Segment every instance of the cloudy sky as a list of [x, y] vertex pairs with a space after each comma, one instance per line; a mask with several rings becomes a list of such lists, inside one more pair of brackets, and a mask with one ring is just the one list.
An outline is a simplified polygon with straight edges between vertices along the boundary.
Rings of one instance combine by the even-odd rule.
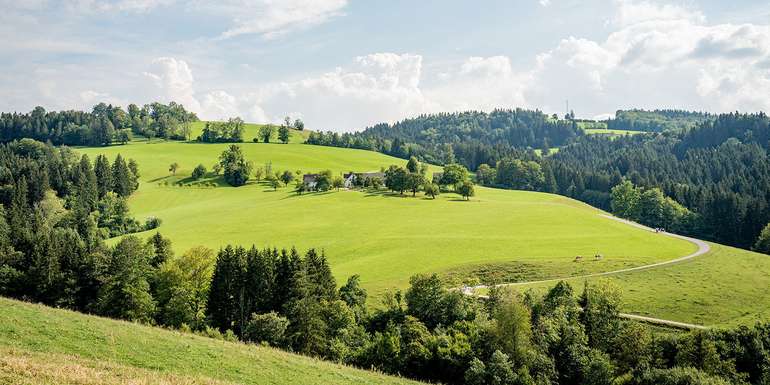
[[0, 0], [0, 111], [27, 111], [40, 104], [47, 109], [88, 109], [99, 101], [122, 105], [176, 100], [206, 119], [222, 119], [236, 115], [253, 122], [279, 121], [283, 116], [302, 117], [310, 128], [340, 131], [356, 130], [377, 122], [392, 121], [426, 112], [521, 107], [564, 113], [566, 99], [579, 117], [604, 116], [622, 108], [682, 108], [717, 112], [770, 110], [770, 1], [733, 0], [673, 1], [659, 0], [421, 0], [218, 0]]

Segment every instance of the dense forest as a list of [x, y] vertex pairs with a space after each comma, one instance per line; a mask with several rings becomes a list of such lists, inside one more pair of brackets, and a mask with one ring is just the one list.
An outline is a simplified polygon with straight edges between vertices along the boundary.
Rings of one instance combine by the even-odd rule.
[[366, 149], [380, 152], [405, 159], [415, 156], [423, 161], [436, 164], [446, 164], [457, 162], [474, 171], [481, 164], [494, 164], [503, 157], [519, 154], [523, 148], [546, 148], [562, 146], [582, 133], [574, 121], [555, 119], [539, 111], [517, 110], [495, 110], [489, 113], [473, 111], [457, 113], [448, 113], [425, 115], [391, 124], [383, 123], [370, 127], [359, 133], [330, 133], [312, 132], [307, 140], [309, 144]]
[[104, 276], [104, 269], [110, 262], [110, 253], [103, 242], [105, 238], [158, 227], [159, 219], [151, 218], [143, 225], [130, 217], [125, 199], [137, 189], [139, 172], [136, 162], [117, 156], [112, 164], [102, 155], [93, 162], [86, 156], [78, 157], [66, 147], [58, 148], [29, 139], [22, 140], [0, 145], [0, 251], [0, 294], [26, 299], [57, 306], [64, 306], [80, 310], [95, 310], [94, 306], [98, 306], [98, 283]]
[[0, 142], [9, 142], [16, 139], [29, 138], [58, 145], [106, 146], [114, 142], [126, 143], [131, 140], [132, 133], [152, 138], [157, 137], [169, 139], [190, 140], [190, 123], [199, 120], [195, 114], [186, 110], [182, 105], [172, 102], [167, 105], [155, 103], [145, 105], [141, 108], [134, 104], [129, 105], [127, 112], [118, 106], [114, 106], [101, 103], [95, 106], [91, 112], [75, 111], [55, 111], [47, 112], [43, 107], [37, 107], [28, 113], [0, 113]]
[[636, 131], [661, 132], [671, 130], [680, 130], [693, 128], [698, 124], [714, 117], [710, 114], [701, 112], [695, 112], [680, 110], [654, 110], [650, 111], [638, 109], [630, 110], [618, 110], [613, 118], [606, 121], [607, 129], [614, 129]]
[[748, 248], [752, 245], [763, 227], [770, 221], [770, 210], [767, 203], [770, 196], [770, 160], [767, 153], [770, 142], [770, 119], [764, 114], [733, 114], [720, 115], [691, 129], [676, 133], [650, 134], [620, 137], [615, 139], [592, 136], [582, 137], [541, 162], [551, 167], [560, 193], [571, 196], [605, 209], [611, 209], [611, 189], [625, 178], [635, 185], [648, 189], [658, 188], [666, 195], [695, 213], [698, 218], [683, 226], [680, 231], [722, 243]]
[[[622, 136], [586, 135], [567, 120], [556, 121], [538, 111], [495, 111], [489, 114], [474, 112], [423, 116], [391, 125], [381, 124], [355, 134], [313, 133], [307, 142], [313, 144], [368, 148], [404, 158], [414, 156], [421, 160], [446, 165], [457, 163], [475, 172], [477, 182], [486, 186], [557, 193], [575, 198], [606, 210], [613, 210], [612, 188], [627, 180], [632, 184], [629, 194], [623, 195], [619, 189], [614, 198], [643, 197], [633, 210], [614, 213], [654, 226], [744, 248], [752, 247], [762, 229], [770, 220], [770, 160], [767, 152], [770, 145], [770, 120], [764, 113], [712, 115], [679, 111], [655, 110], [654, 114], [688, 123], [678, 129], [655, 133]], [[550, 146], [559, 146], [559, 151], [551, 155]], [[646, 115], [639, 111], [619, 116]], [[531, 148], [542, 147], [541, 156]]]

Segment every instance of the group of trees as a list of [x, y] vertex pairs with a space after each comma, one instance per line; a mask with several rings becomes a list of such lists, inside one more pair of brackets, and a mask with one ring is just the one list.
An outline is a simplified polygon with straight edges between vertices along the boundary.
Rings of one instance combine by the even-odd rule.
[[253, 165], [251, 161], [247, 161], [240, 146], [232, 144], [220, 155], [219, 164], [221, 167], [225, 181], [229, 184], [236, 187], [244, 185], [249, 179]]
[[299, 130], [300, 131], [304, 130], [304, 123], [301, 119], [297, 119], [292, 123], [290, 117], [286, 116], [283, 124], [277, 127], [271, 124], [261, 125], [258, 131], [258, 136], [253, 139], [254, 142], [259, 142], [270, 143], [270, 142], [277, 131], [277, 137], [282, 143], [286, 144], [290, 141], [291, 135], [291, 129]]
[[392, 124], [383, 123], [370, 127], [359, 133], [346, 134], [313, 132], [307, 139], [307, 143], [328, 146], [358, 148], [377, 151], [405, 159], [415, 156], [420, 160], [430, 163], [443, 165], [453, 163], [459, 163], [472, 170], [483, 164], [494, 165], [503, 157], [515, 155], [525, 148], [539, 148], [564, 145], [583, 133], [572, 120], [556, 120], [539, 111], [517, 110], [495, 110], [489, 113], [474, 111], [424, 115]]
[[463, 166], [459, 164], [449, 164], [445, 166], [443, 172], [434, 174], [433, 178], [429, 180], [427, 176], [428, 169], [428, 165], [418, 161], [416, 157], [411, 157], [405, 167], [391, 165], [384, 173], [384, 184], [389, 190], [402, 194], [406, 191], [410, 191], [414, 197], [418, 191], [422, 191], [428, 196], [434, 198], [444, 189], [449, 189], [461, 195], [466, 199], [475, 195], [474, 183], [470, 180], [468, 170]]
[[669, 197], [665, 196], [659, 188], [646, 189], [635, 186], [629, 180], [625, 180], [611, 189], [611, 206], [613, 214], [623, 218], [629, 219], [652, 227], [665, 229], [671, 232], [682, 232], [689, 233], [694, 231], [698, 221], [698, 217], [688, 209]]
[[690, 129], [703, 122], [713, 117], [710, 113], [696, 112], [680, 110], [654, 110], [650, 111], [638, 109], [631, 110], [618, 110], [613, 118], [606, 121], [607, 129], [614, 129], [634, 131], [662, 132], [664, 131]]
[[159, 103], [148, 104], [141, 108], [133, 104], [129, 105], [127, 112], [118, 106], [114, 106], [101, 103], [93, 107], [92, 112], [73, 111], [47, 112], [43, 107], [37, 107], [28, 113], [0, 113], [0, 141], [7, 142], [23, 138], [30, 138], [45, 142], [49, 141], [54, 144], [101, 146], [109, 145], [115, 142], [125, 143], [131, 140], [132, 134], [139, 134], [151, 137], [161, 137], [169, 139], [186, 139], [189, 134], [189, 123], [198, 120], [194, 113], [186, 111], [182, 105], [172, 102], [167, 105]]
[[497, 162], [494, 168], [486, 164], [481, 164], [476, 171], [476, 179], [478, 183], [486, 186], [522, 190], [552, 192], [556, 192], [558, 188], [555, 179], [548, 162], [540, 161], [534, 157], [523, 159], [506, 157]]
[[244, 121], [239, 117], [229, 119], [225, 122], [206, 122], [205, 126], [201, 134], [197, 139], [198, 141], [210, 143], [232, 142], [236, 143], [243, 142]]
[[80, 310], [96, 311], [102, 287], [107, 278], [112, 252], [102, 243], [105, 238], [158, 226], [159, 221], [151, 218], [144, 226], [129, 216], [125, 200], [137, 187], [138, 167], [134, 161], [125, 162], [119, 155], [111, 165], [106, 157], [100, 155], [93, 164], [86, 154], [79, 158], [69, 148], [56, 148], [28, 138], [0, 145], [0, 295], [32, 300], [55, 306], [65, 306]]

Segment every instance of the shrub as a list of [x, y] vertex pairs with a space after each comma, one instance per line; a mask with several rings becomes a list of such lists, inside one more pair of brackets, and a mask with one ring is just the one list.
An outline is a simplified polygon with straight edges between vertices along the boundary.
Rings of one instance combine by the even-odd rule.
[[146, 219], [144, 227], [144, 230], [150, 230], [158, 228], [161, 225], [162, 221], [161, 219], [153, 216], [151, 216]]
[[196, 180], [200, 179], [204, 177], [207, 171], [205, 167], [201, 164], [198, 164], [200, 165], [196, 166], [191, 175], [194, 180]]
[[289, 323], [288, 319], [279, 315], [274, 312], [263, 314], [252, 314], [251, 318], [246, 325], [244, 332], [244, 339], [256, 343], [266, 343], [272, 346], [283, 346], [285, 339], [285, 333]]

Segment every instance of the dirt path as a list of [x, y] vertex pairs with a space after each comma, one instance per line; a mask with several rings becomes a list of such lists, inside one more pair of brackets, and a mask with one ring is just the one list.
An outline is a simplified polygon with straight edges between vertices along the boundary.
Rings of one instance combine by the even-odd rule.
[[[567, 277], [554, 278], [542, 280], [499, 284], [495, 285], [487, 285], [467, 286], [462, 288], [463, 293], [467, 295], [474, 295], [475, 290], [493, 287], [516, 286], [544, 283], [553, 283], [568, 279], [576, 279], [605, 276], [650, 269], [679, 263], [702, 255], [710, 251], [710, 246], [705, 242], [701, 240], [667, 232], [661, 232], [659, 233], [667, 236], [684, 240], [692, 243], [699, 247], [697, 251], [682, 257], [666, 261], [645, 265], [617, 270]], [[661, 325], [687, 329], [706, 329], [704, 326], [630, 314], [621, 314], [621, 317]], [[628, 220], [605, 214], [599, 214], [600, 216], [636, 227], [640, 229], [653, 232], [655, 230], [646, 226]]]
[[[688, 241], [698, 246], [698, 250], [685, 256], [671, 260], [645, 265], [635, 267], [603, 272], [594, 273], [576, 276], [553, 278], [542, 280], [508, 283], [493, 285], [481, 285], [466, 287], [462, 288], [466, 294], [471, 293], [477, 289], [493, 287], [512, 286], [517, 286], [543, 283], [556, 282], [567, 279], [577, 279], [611, 275], [643, 270], [679, 263], [696, 257], [704, 254], [710, 251], [710, 246], [705, 242], [701, 240], [667, 232], [659, 232], [664, 235]], [[648, 231], [654, 232], [655, 230], [643, 225], [630, 221], [609, 215], [604, 214], [600, 214], [600, 216], [617, 221]]]

